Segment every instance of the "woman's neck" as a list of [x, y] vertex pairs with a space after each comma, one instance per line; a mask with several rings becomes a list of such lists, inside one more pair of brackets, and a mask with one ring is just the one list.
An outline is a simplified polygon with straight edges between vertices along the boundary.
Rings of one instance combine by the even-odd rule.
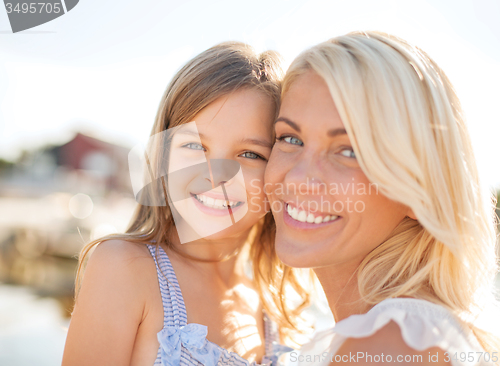
[[344, 319], [352, 315], [365, 313], [372, 307], [362, 300], [358, 290], [356, 273], [358, 265], [345, 265], [343, 266], [333, 266], [314, 269], [324, 291], [334, 318], [336, 322]]

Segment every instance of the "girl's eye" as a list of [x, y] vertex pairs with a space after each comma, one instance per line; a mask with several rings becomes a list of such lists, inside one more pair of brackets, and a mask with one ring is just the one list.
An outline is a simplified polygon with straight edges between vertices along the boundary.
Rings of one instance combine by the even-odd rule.
[[203, 146], [201, 144], [197, 143], [189, 143], [182, 146], [183, 147], [194, 150], [205, 150]]
[[283, 141], [289, 144], [303, 146], [303, 142], [299, 139], [295, 137], [291, 136], [282, 136], [276, 139], [279, 141]]
[[356, 156], [353, 150], [354, 149], [344, 149], [339, 153], [342, 155], [349, 158], [356, 158]]
[[263, 157], [253, 152], [247, 151], [249, 152], [244, 152], [243, 154], [239, 155], [239, 156], [251, 159], [261, 159], [266, 160]]

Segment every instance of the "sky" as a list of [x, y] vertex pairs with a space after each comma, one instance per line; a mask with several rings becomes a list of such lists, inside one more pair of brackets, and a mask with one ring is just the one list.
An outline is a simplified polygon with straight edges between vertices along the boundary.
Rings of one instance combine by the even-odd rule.
[[273, 49], [284, 55], [285, 67], [303, 50], [329, 38], [357, 30], [381, 30], [406, 39], [426, 51], [445, 71], [454, 85], [463, 105], [483, 181], [491, 187], [500, 187], [500, 115], [497, 111], [500, 97], [500, 0], [413, 1], [401, 0], [260, 1], [234, 1], [81, 0], [75, 8], [63, 16], [41, 26], [14, 35], [10, 30], [6, 12], [0, 7], [0, 158], [14, 160], [23, 149], [34, 149], [42, 145], [67, 142], [77, 130], [130, 148], [148, 138], [161, 96], [172, 76], [190, 58], [219, 42], [233, 40], [249, 43], [258, 51]]

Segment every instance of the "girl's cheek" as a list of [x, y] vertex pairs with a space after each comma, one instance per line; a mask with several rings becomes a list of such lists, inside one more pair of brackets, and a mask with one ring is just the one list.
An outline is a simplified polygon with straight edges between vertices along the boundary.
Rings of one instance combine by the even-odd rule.
[[264, 169], [261, 171], [254, 171], [252, 174], [245, 176], [245, 182], [248, 200], [249, 200], [249, 211], [253, 213], [266, 213], [266, 196], [264, 190]]
[[265, 168], [247, 168], [242, 169], [243, 174], [247, 192], [251, 190], [262, 190], [263, 188], [264, 182]]

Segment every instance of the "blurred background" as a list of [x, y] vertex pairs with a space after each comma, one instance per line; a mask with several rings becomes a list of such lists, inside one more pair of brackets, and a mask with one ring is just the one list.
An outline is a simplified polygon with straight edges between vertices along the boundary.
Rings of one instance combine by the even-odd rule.
[[303, 49], [337, 35], [356, 30], [380, 30], [395, 34], [421, 47], [444, 69], [455, 86], [464, 108], [484, 183], [495, 193], [500, 186], [499, 145], [500, 127], [500, 21], [500, 4], [499, 0], [409, 1], [404, 0], [262, 1], [242, 2], [236, 1], [82, 0], [71, 12], [44, 25], [12, 35], [6, 12], [0, 7], [0, 366], [60, 365], [72, 305], [78, 252], [86, 242], [106, 234], [125, 230], [135, 205], [128, 175], [127, 155], [133, 145], [147, 140], [161, 96], [172, 76], [188, 59], [216, 43], [232, 39], [247, 42], [260, 51], [273, 48], [283, 55], [286, 67]]

